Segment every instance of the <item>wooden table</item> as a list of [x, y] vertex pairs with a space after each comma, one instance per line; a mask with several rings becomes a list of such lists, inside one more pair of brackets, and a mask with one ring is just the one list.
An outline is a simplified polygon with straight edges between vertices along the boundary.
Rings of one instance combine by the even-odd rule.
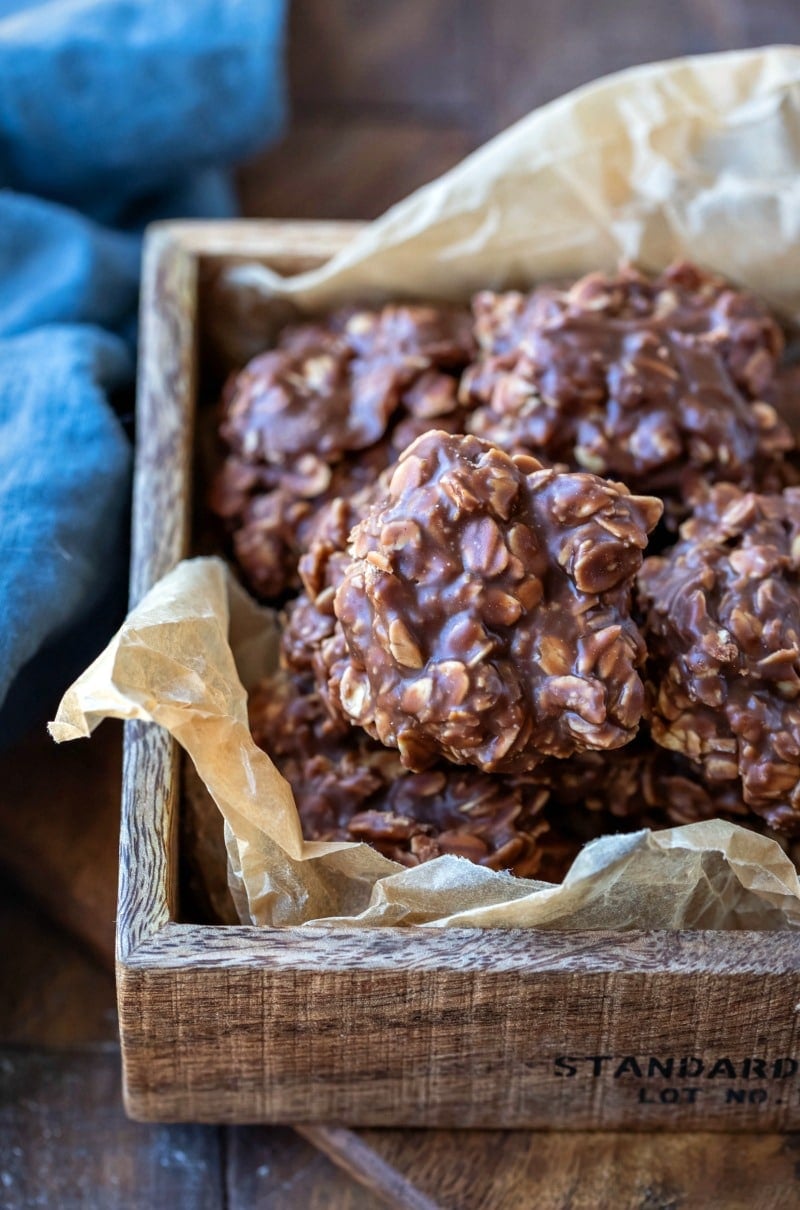
[[[502, 1210], [541, 1208], [795, 1207], [800, 1203], [800, 1136], [529, 1134], [518, 1132], [359, 1131], [250, 1127], [140, 1126], [126, 1121], [120, 1105], [112, 960], [120, 730], [108, 724], [92, 742], [55, 750], [40, 730], [0, 758], [0, 851], [5, 872], [0, 894], [0, 1207], [178, 1207], [365, 1208], [383, 1206]], [[371, 218], [536, 105], [611, 69], [672, 55], [795, 39], [799, 23], [791, 0], [751, 5], [742, 0], [576, 0], [568, 6], [557, 0], [499, 0], [487, 5], [455, 0], [296, 0], [292, 15], [290, 63], [294, 116], [290, 135], [280, 147], [248, 164], [239, 175], [245, 213], [273, 217]]]
[[0, 1206], [16, 1209], [31, 1205], [166, 1208], [321, 1207], [332, 1210], [389, 1206], [447, 1210], [552, 1208], [609, 1206], [666, 1210], [672, 1207], [793, 1207], [800, 1203], [800, 1136], [563, 1134], [307, 1128], [148, 1126], [127, 1122], [122, 1111], [112, 970], [121, 733], [118, 724], [106, 724], [91, 742], [57, 748], [39, 732], [0, 759], [0, 844], [8, 874], [0, 893]]

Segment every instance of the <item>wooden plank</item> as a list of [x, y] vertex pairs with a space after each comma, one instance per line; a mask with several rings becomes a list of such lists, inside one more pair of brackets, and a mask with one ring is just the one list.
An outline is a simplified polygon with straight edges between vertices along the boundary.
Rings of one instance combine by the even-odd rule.
[[[355, 1179], [381, 1196], [382, 1202], [400, 1210], [438, 1210], [441, 1204], [422, 1191], [417, 1181], [416, 1162], [406, 1167], [409, 1177], [403, 1176], [403, 1170], [381, 1154], [381, 1148], [366, 1141], [366, 1132], [356, 1132], [339, 1127], [302, 1126], [295, 1129]], [[424, 1153], [430, 1132], [422, 1132], [423, 1173], [425, 1172]], [[457, 1137], [468, 1146], [473, 1136], [459, 1131]], [[438, 1166], [438, 1151], [428, 1153], [428, 1159]], [[378, 1132], [376, 1136], [399, 1134], [404, 1137], [407, 1132]]]
[[126, 1120], [120, 1103], [119, 1060], [117, 1049], [69, 1052], [0, 1049], [0, 1137], [3, 1143], [0, 1176], [2, 1204], [6, 1210], [24, 1210], [37, 1204], [68, 1210], [102, 1205], [103, 1210], [151, 1210], [162, 1207], [190, 1207], [194, 1210], [222, 1210], [224, 1203], [219, 1130], [209, 1126], [143, 1127]]
[[480, 61], [486, 71], [482, 81], [489, 121], [481, 128], [484, 138], [500, 130], [538, 106], [605, 75], [636, 65], [687, 55], [797, 41], [797, 9], [788, 1], [774, 0], [754, 7], [745, 0], [649, 0], [645, 20], [638, 0], [578, 0], [567, 6], [557, 0], [541, 0], [534, 6], [526, 0], [498, 0], [472, 20], [484, 20], [483, 43], [487, 51]]
[[329, 1162], [321, 1152], [290, 1129], [238, 1129], [222, 1131], [210, 1126], [145, 1126], [127, 1121], [121, 1108], [118, 1052], [115, 1047], [64, 1051], [25, 1049], [0, 1045], [0, 1204], [4, 1210], [26, 1210], [35, 1205], [71, 1210], [102, 1206], [103, 1210], [160, 1210], [170, 1206], [203, 1210], [241, 1210], [257, 1205], [268, 1210], [328, 1210], [375, 1210], [386, 1202], [370, 1193]]
[[800, 1125], [799, 971], [789, 975], [718, 975], [592, 972], [552, 973], [522, 969], [507, 974], [403, 969], [393, 971], [272, 968], [230, 964], [220, 968], [120, 969], [120, 1027], [124, 1045], [126, 1099], [129, 1111], [141, 1120], [256, 1122], [339, 1122], [352, 1125], [415, 1125], [469, 1128], [590, 1128], [669, 1129], [679, 1125], [718, 1130], [786, 1130]]
[[106, 724], [91, 743], [56, 746], [42, 728], [0, 756], [0, 860], [3, 866], [62, 927], [79, 937], [104, 961], [113, 956], [121, 767], [121, 737], [119, 725]]
[[[186, 553], [192, 498], [191, 456], [193, 433], [195, 374], [195, 330], [197, 295], [197, 261], [163, 225], [151, 230], [143, 265], [140, 329], [140, 370], [137, 386], [137, 456], [134, 473], [130, 599], [132, 606]], [[177, 801], [181, 784], [177, 747], [159, 727], [132, 722], [125, 727], [117, 939], [119, 957], [177, 913]], [[145, 889], [137, 872], [144, 868], [150, 875]], [[155, 296], [163, 301], [159, 312], [151, 304]], [[165, 395], [172, 401], [169, 410], [161, 407]]]
[[[534, 1191], [543, 1206], [586, 1205], [610, 1204], [621, 1172], [628, 1183], [619, 1186], [631, 1206], [641, 1206], [649, 1189], [653, 1196], [678, 1189], [685, 1205], [703, 1205], [699, 1191], [714, 1193], [710, 1177], [704, 1188], [695, 1154], [699, 1148], [714, 1182], [732, 1165], [732, 1179], [719, 1181], [725, 1199], [737, 1185], [743, 1190], [743, 1204], [758, 1204], [751, 1194], [769, 1180], [777, 1205], [790, 1205], [795, 1192], [786, 1170], [800, 1153], [796, 1138], [679, 1135], [657, 1140], [629, 1135], [531, 1135], [519, 1132], [377, 1131], [355, 1132], [321, 1126], [301, 1128], [304, 1136], [389, 1205], [408, 1207], [477, 1205], [528, 1206]], [[15, 887], [0, 897], [0, 951], [6, 955], [1, 978], [7, 991], [0, 1007], [0, 1039], [37, 1044], [72, 1045], [113, 1035], [107, 1014], [114, 1004], [111, 980], [99, 976], [92, 963], [58, 931], [29, 912]], [[341, 1185], [315, 1151], [300, 1149], [291, 1131], [235, 1127], [226, 1131], [226, 1191], [232, 1210], [259, 1202], [278, 1210], [303, 1205], [373, 1206], [375, 1197]], [[118, 773], [89, 768], [80, 785], [83, 814], [77, 814], [75, 835], [63, 838], [59, 848], [46, 844], [35, 865], [46, 887], [63, 866], [72, 870], [71, 851], [79, 853], [88, 829], [102, 827], [113, 837], [108, 855], [95, 866], [96, 890], [113, 897], [116, 842]], [[41, 800], [35, 781], [15, 799], [16, 812], [25, 819], [69, 800]], [[12, 763], [33, 776], [41, 756], [27, 745]], [[80, 750], [86, 759], [107, 731]], [[0, 1149], [9, 1155], [12, 1143], [4, 1135]], [[85, 925], [88, 914], [71, 914]], [[32, 1176], [27, 1187], [34, 1202]], [[97, 1202], [102, 1186], [92, 1190]]]
[[[503, 1210], [535, 1204], [548, 1207], [611, 1205], [626, 1207], [670, 1205], [719, 1207], [794, 1206], [797, 1193], [795, 1169], [800, 1170], [800, 1138], [793, 1136], [670, 1135], [655, 1138], [626, 1135], [527, 1135], [519, 1132], [377, 1131], [354, 1132], [324, 1127], [305, 1127], [304, 1138], [345, 1169], [341, 1176], [290, 1131], [237, 1127], [226, 1132], [226, 1197], [231, 1210], [257, 1204], [276, 1210], [338, 1206], [345, 1210], [385, 1204], [407, 1208], [491, 1206]], [[92, 968], [91, 960], [69, 945], [55, 929], [27, 913], [16, 892], [0, 895], [0, 952], [6, 953], [2, 983], [16, 994], [1, 1004], [0, 1038], [73, 1045], [97, 1033], [95, 1007], [97, 985], [69, 968]], [[1, 1165], [12, 1206], [34, 1204], [52, 1193], [51, 1177], [61, 1159], [49, 1153], [33, 1173], [27, 1169], [22, 1187], [8, 1186], [18, 1171]], [[151, 1136], [160, 1157], [183, 1145], [183, 1127], [172, 1127]], [[102, 1183], [116, 1176], [112, 1165], [91, 1188], [93, 1204], [113, 1205], [119, 1190]], [[0, 1153], [12, 1157], [19, 1142], [0, 1128]], [[191, 1191], [192, 1172], [183, 1173], [179, 1197], [185, 1199]], [[52, 1129], [53, 1097], [46, 1093], [47, 1118]], [[91, 1056], [79, 1060], [81, 1073], [96, 1062]], [[364, 1183], [366, 1190], [354, 1189], [345, 1173]], [[43, 1011], [26, 1016], [41, 996]], [[63, 1174], [58, 1197], [70, 1193]], [[15, 936], [18, 950], [2, 943]], [[118, 1104], [111, 1102], [108, 1109], [118, 1114]]]
[[[109, 945], [105, 969], [78, 943], [36, 910], [17, 884], [0, 886], [0, 1018], [0, 1204], [4, 1207], [55, 1206], [162, 1207], [175, 1198], [177, 1206], [266, 1206], [273, 1210], [338, 1206], [345, 1210], [371, 1210], [381, 1204], [290, 1129], [227, 1131], [222, 1149], [219, 1132], [175, 1126], [156, 1129], [133, 1126], [122, 1118], [114, 979], [110, 971], [114, 949]], [[224, 1157], [225, 1193], [213, 1188], [197, 1201], [197, 1188]], [[113, 895], [115, 850], [110, 863], [96, 871]], [[46, 847], [39, 868], [44, 880], [60, 855]], [[78, 1133], [63, 1120], [78, 1115], [86, 1120]], [[19, 809], [35, 811], [37, 802], [21, 799]], [[141, 1189], [138, 1172], [145, 1172]]]
[[[197, 308], [197, 259], [172, 232], [169, 224], [158, 224], [150, 229], [142, 269], [139, 347], [140, 367], [137, 384], [137, 458], [134, 472], [130, 601], [132, 605], [183, 556], [187, 548], [192, 485], [191, 470], [195, 384], [195, 332]], [[157, 474], [154, 469], [169, 465], [171, 475]], [[161, 407], [165, 396], [172, 402], [168, 411]], [[152, 305], [155, 298], [161, 300], [158, 309]]]
[[356, 1177], [357, 1184], [340, 1167], [335, 1165], [317, 1148], [289, 1128], [239, 1127], [225, 1131], [226, 1179], [226, 1210], [286, 1210], [379, 1210], [387, 1204], [386, 1199], [365, 1188], [363, 1177]]
[[578, 0], [567, 7], [557, 0], [542, 0], [534, 6], [523, 0], [502, 0], [488, 9], [486, 38], [488, 71], [487, 90], [495, 130], [500, 130], [535, 108], [601, 76], [637, 64], [723, 48], [731, 44], [729, 30], [714, 31], [702, 17], [701, 6], [674, 0], [650, 0], [644, 21], [638, 0], [618, 0], [598, 6], [595, 0]]
[[239, 189], [244, 215], [266, 215], [278, 218], [304, 219], [319, 215], [323, 198], [325, 214], [328, 219], [372, 219], [413, 190], [454, 166], [477, 144], [476, 138], [460, 127], [433, 127], [428, 123], [406, 118], [389, 121], [363, 117], [344, 120], [329, 115], [297, 120], [288, 138], [271, 151], [246, 165], [239, 174]]
[[[213, 222], [191, 220], [171, 222], [168, 226], [171, 235], [182, 247], [201, 259], [201, 268], [212, 269], [233, 259], [256, 260], [267, 262], [280, 273], [290, 274], [314, 268], [337, 253], [364, 225], [359, 222], [339, 221], [299, 222], [267, 220], [254, 220], [245, 218]], [[290, 238], [287, 248], [287, 232]]]
[[[498, 1210], [529, 1206], [534, 1196], [542, 1207], [613, 1205], [622, 1207], [670, 1205], [721, 1207], [793, 1206], [797, 1195], [793, 1166], [800, 1163], [800, 1140], [795, 1136], [668, 1135], [664, 1136], [442, 1131], [350, 1131], [317, 1126], [301, 1128], [306, 1138], [392, 1205], [496, 1206]], [[100, 992], [92, 965], [55, 930], [30, 917], [15, 889], [0, 897], [0, 950], [7, 955], [1, 978], [7, 990], [0, 1017], [0, 1037], [9, 1040], [71, 1045], [100, 1035], [96, 1000]], [[335, 1180], [311, 1153], [297, 1152], [290, 1133], [243, 1127], [227, 1131], [227, 1193], [232, 1210], [261, 1199], [274, 1210], [295, 1205], [324, 1206], [326, 1195], [340, 1197]], [[114, 830], [117, 822], [115, 795], [101, 794], [102, 784], [93, 773], [83, 781], [83, 800], [97, 805], [84, 821], [89, 825], [106, 811]], [[45, 850], [38, 864], [45, 884], [70, 852]], [[17, 812], [27, 815], [49, 805], [24, 796], [17, 800]], [[113, 894], [113, 874], [107, 863], [96, 868], [96, 881]], [[373, 1202], [348, 1201], [344, 1190], [341, 1204], [372, 1207]], [[67, 845], [80, 849], [78, 833]], [[3, 1155], [12, 1148], [3, 1135]], [[113, 994], [107, 982], [106, 1009]], [[37, 766], [28, 754], [28, 773]]]
[[16, 885], [5, 885], [0, 890], [0, 982], [5, 992], [0, 999], [0, 1042], [44, 1046], [76, 1046], [90, 1042], [117, 1042], [116, 1000], [114, 981], [108, 968], [103, 968], [75, 941], [34, 908]]
[[[800, 1201], [800, 1135], [747, 1136], [696, 1134], [632, 1135], [628, 1133], [538, 1134], [493, 1130], [466, 1134], [456, 1131], [350, 1131], [313, 1128], [304, 1131], [320, 1148], [335, 1157], [354, 1178], [370, 1182], [381, 1172], [389, 1205], [461, 1210], [586, 1210], [607, 1207], [622, 1210], [793, 1210]], [[390, 1173], [413, 1175], [413, 1198], [405, 1202], [393, 1196]]]
[[389, 972], [457, 973], [465, 976], [477, 972], [496, 977], [520, 974], [548, 978], [556, 975], [609, 974], [692, 976], [796, 976], [800, 971], [800, 955], [792, 937], [783, 931], [715, 933], [711, 931], [542, 931], [527, 929], [502, 929], [502, 945], [495, 931], [487, 929], [381, 928], [331, 930], [323, 928], [273, 929], [263, 926], [210, 926], [170, 923], [130, 954], [125, 966], [132, 971], [163, 970], [225, 970], [243, 967], [290, 972]]
[[468, 0], [405, 0], [402, 5], [381, 0], [366, 4], [361, 0], [302, 0], [290, 9], [289, 72], [294, 113], [351, 109], [358, 115], [391, 109], [403, 112], [427, 113], [435, 124], [459, 118], [475, 99], [470, 70], [473, 32], [467, 20]]

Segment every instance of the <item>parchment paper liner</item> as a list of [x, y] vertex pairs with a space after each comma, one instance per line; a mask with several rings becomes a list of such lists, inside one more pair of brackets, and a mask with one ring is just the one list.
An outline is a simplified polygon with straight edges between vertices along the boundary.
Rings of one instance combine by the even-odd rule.
[[[579, 90], [525, 118], [441, 178], [389, 211], [325, 267], [286, 281], [260, 265], [236, 266], [216, 284], [221, 305], [213, 315], [213, 338], [229, 360], [241, 361], [261, 346], [277, 299], [314, 311], [341, 301], [408, 297], [465, 299], [475, 288], [531, 284], [535, 279], [611, 267], [624, 257], [652, 270], [685, 255], [756, 290], [789, 319], [800, 320], [800, 48], [787, 47], [694, 58], [634, 69]], [[87, 735], [104, 716], [150, 719], [166, 727], [185, 748], [225, 818], [232, 888], [242, 920], [270, 924], [407, 924], [566, 928], [778, 928], [800, 924], [800, 884], [794, 867], [775, 842], [730, 824], [715, 822], [600, 839], [585, 848], [560, 888], [496, 873], [450, 856], [407, 871], [364, 845], [304, 843], [290, 789], [248, 734], [245, 695], [235, 664], [246, 684], [275, 660], [275, 631], [216, 559], [184, 562], [145, 598], [110, 645], [65, 696], [51, 730], [57, 741]]]
[[364, 844], [304, 842], [290, 789], [269, 758], [253, 742], [247, 725], [246, 687], [275, 666], [278, 633], [271, 613], [253, 604], [218, 558], [184, 561], [146, 596], [108, 647], [66, 694], [50, 730], [57, 742], [88, 735], [105, 716], [159, 722], [184, 747], [224, 816], [233, 895], [242, 921], [275, 925], [318, 924], [341, 925], [411, 924], [562, 928], [778, 928], [800, 924], [800, 883], [794, 866], [775, 842], [731, 824], [714, 821], [653, 833], [647, 831], [599, 839], [582, 850], [561, 886], [519, 879], [447, 855], [408, 871]]

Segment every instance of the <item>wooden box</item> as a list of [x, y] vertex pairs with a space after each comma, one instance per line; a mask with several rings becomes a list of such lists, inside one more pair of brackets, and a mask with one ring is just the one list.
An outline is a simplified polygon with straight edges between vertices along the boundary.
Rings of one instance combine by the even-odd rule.
[[[126, 736], [118, 926], [118, 992], [126, 1106], [133, 1118], [152, 1121], [297, 1122], [454, 1127], [800, 1129], [800, 936], [789, 933], [633, 932], [615, 934], [490, 930], [286, 930], [177, 923], [176, 881], [180, 767], [175, 747], [157, 727], [129, 723]], [[351, 224], [244, 223], [162, 224], [148, 239], [143, 290], [132, 584], [133, 602], [191, 549], [190, 506], [199, 341], [199, 302], [214, 269], [236, 257], [263, 261], [285, 274], [320, 264], [354, 235]]]

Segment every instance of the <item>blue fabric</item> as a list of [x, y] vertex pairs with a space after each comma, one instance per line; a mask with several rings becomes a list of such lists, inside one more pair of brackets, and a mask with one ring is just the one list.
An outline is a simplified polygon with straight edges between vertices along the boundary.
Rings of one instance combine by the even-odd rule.
[[[119, 608], [124, 574], [130, 467], [129, 426], [141, 233], [148, 220], [169, 217], [222, 217], [235, 211], [228, 171], [233, 162], [274, 138], [285, 120], [282, 57], [285, 0], [64, 0], [25, 4], [0, 0], [0, 706], [0, 747], [13, 736], [37, 701], [60, 692], [90, 649], [100, 650], [114, 622], [103, 603]], [[90, 638], [75, 625], [89, 617]]]

